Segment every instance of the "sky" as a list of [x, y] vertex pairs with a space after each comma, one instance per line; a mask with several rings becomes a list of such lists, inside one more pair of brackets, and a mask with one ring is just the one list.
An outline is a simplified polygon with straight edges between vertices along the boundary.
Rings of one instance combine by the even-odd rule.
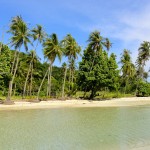
[[[99, 30], [102, 36], [109, 38], [112, 43], [112, 47], [109, 53], [114, 52], [117, 56], [117, 60], [118, 62], [124, 49], [130, 50], [133, 62], [135, 62], [138, 53], [138, 49], [140, 45], [143, 41], [150, 41], [150, 0], [93, 0], [54, 0], [56, 1], [48, 0], [0, 0], [0, 7], [1, 5], [0, 14], [0, 38], [5, 44], [9, 43], [9, 35], [4, 33], [4, 38], [2, 38], [3, 32], [7, 30], [10, 23], [11, 18], [20, 14], [24, 20], [29, 24], [31, 28], [38, 24], [42, 25], [48, 34], [56, 33], [61, 41], [69, 32], [74, 37], [83, 50], [87, 46], [87, 42], [89, 35], [92, 31]], [[43, 59], [43, 52], [40, 46], [37, 51], [38, 55]], [[57, 59], [54, 64], [60, 66], [61, 64]], [[148, 62], [146, 68], [147, 71], [150, 65], [150, 62]], [[67, 60], [63, 59], [62, 62]], [[81, 61], [81, 58], [78, 59]]]

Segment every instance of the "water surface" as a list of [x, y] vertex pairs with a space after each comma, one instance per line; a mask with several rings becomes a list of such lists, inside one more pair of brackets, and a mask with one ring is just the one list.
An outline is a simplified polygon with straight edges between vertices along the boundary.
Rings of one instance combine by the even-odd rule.
[[130, 107], [98, 108], [61, 108], [49, 109], [27, 110], [0, 111], [0, 150], [126, 150], [133, 149], [146, 146], [150, 146], [150, 106], [141, 106], [139, 107]]

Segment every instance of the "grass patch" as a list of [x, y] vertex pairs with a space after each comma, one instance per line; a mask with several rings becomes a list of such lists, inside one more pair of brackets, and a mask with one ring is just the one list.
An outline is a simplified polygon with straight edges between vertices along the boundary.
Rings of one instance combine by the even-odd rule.
[[[98, 100], [107, 99], [117, 98], [130, 97], [134, 97], [134, 94], [126, 94], [119, 92], [113, 92], [103, 91], [99, 91], [94, 99]], [[76, 98], [81, 98], [81, 99], [85, 97], [85, 99], [88, 99], [90, 96], [91, 92], [86, 92], [86, 95], [83, 91], [79, 91], [73, 96]]]

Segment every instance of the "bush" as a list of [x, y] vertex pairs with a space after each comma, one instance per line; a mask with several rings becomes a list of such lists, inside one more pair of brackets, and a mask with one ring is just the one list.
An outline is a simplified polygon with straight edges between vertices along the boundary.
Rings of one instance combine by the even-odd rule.
[[150, 84], [146, 82], [142, 82], [139, 84], [138, 91], [138, 95], [136, 96], [150, 96]]

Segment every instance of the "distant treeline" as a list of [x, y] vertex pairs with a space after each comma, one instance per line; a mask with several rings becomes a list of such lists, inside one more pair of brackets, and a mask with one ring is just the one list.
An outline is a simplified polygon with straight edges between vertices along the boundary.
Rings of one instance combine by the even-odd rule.
[[[90, 34], [88, 40], [86, 49], [84, 51], [83, 56], [81, 56], [81, 48], [71, 34], [66, 35], [63, 40], [59, 41], [57, 35], [53, 32], [50, 36], [44, 31], [42, 25], [37, 25], [33, 29], [29, 29], [28, 24], [24, 22], [21, 16], [15, 16], [11, 21], [8, 32], [11, 35], [10, 44], [6, 45], [1, 42], [0, 45], [0, 95], [5, 96], [7, 101], [11, 101], [11, 96], [20, 96], [23, 98], [27, 98], [27, 97], [39, 99], [44, 98], [50, 98], [54, 97], [59, 98], [73, 97], [77, 92], [82, 91], [82, 95], [80, 97], [92, 99], [98, 95], [100, 91], [128, 94], [139, 96], [150, 96], [150, 85], [148, 81], [149, 73], [144, 70], [145, 66], [150, 57], [150, 42], [144, 40], [141, 44], [138, 50], [138, 56], [135, 65], [131, 59], [131, 55], [130, 50], [124, 49], [119, 63], [122, 68], [118, 68], [118, 64], [116, 61], [116, 55], [110, 51], [112, 45], [108, 38], [104, 38], [99, 31], [95, 31]], [[62, 67], [52, 66], [56, 58], [63, 62], [62, 57], [64, 56], [68, 60], [63, 63]], [[36, 51], [42, 46], [43, 54], [47, 61], [42, 63]], [[78, 57], [82, 57], [82, 61], [77, 64]], [[21, 52], [23, 46], [27, 53]], [[32, 47], [30, 51], [29, 47]]]

